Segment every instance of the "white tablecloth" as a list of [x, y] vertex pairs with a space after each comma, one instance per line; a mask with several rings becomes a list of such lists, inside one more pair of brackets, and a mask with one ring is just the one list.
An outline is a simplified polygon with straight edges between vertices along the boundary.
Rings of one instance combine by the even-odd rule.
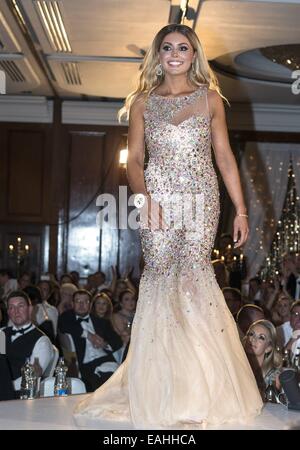
[[[87, 394], [58, 398], [53, 397], [47, 398], [41, 398], [33, 400], [20, 400], [4, 401], [0, 402], [0, 429], [78, 429], [72, 417], [72, 413], [77, 402], [84, 398]], [[292, 427], [300, 427], [300, 412], [289, 411], [282, 405], [267, 404], [264, 409], [261, 415], [257, 417], [251, 426], [233, 425], [224, 425], [220, 427], [208, 427], [208, 429], [285, 429]], [[103, 422], [90, 427], [90, 429], [101, 429], [105, 430], [124, 429], [134, 429], [131, 424], [120, 424], [117, 422]]]

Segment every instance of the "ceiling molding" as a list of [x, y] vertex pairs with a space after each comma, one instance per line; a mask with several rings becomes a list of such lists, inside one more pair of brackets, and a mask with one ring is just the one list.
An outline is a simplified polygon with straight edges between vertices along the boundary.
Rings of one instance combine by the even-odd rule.
[[96, 102], [74, 101], [64, 101], [62, 104], [62, 123], [67, 124], [79, 124], [102, 125], [126, 126], [128, 122], [119, 123], [117, 119], [117, 112], [123, 105], [123, 103], [113, 102]]
[[[245, 104], [233, 103], [231, 107], [226, 109], [228, 125], [229, 129], [240, 130], [272, 131], [285, 132], [300, 132], [299, 120], [300, 112], [300, 106], [286, 106], [279, 104], [255, 104], [249, 105]], [[127, 122], [124, 121], [120, 124], [117, 120], [117, 112], [123, 105], [122, 103], [71, 101], [64, 101], [62, 104], [62, 122], [66, 124], [109, 125], [126, 126]]]
[[[291, 132], [300, 133], [299, 121], [300, 111], [300, 106], [295, 105], [288, 106], [280, 104], [267, 104], [257, 103], [252, 105], [241, 103], [232, 103], [230, 108], [226, 107], [227, 124], [230, 130], [249, 130], [262, 131]], [[0, 122], [48, 123], [52, 123], [53, 119], [53, 101], [44, 97], [14, 96], [0, 95]], [[96, 102], [74, 101], [64, 101], [62, 104], [62, 124], [94, 125], [125, 126], [128, 124], [124, 119], [120, 124], [117, 119], [117, 112], [123, 106], [123, 102]]]
[[270, 131], [281, 132], [292, 132], [299, 133], [300, 131], [299, 119], [300, 113], [300, 106], [292, 105], [289, 106], [280, 104], [260, 104], [258, 103], [249, 105], [236, 103], [230, 108], [227, 108], [227, 118], [229, 129], [240, 130]]
[[0, 122], [12, 122], [35, 123], [53, 123], [53, 101], [48, 100], [44, 97], [34, 96], [16, 96], [0, 95]]

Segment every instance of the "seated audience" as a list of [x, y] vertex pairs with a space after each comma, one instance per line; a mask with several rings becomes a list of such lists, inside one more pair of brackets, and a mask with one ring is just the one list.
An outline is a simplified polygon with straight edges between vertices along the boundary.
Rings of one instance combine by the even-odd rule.
[[242, 338], [244, 337], [252, 323], [258, 320], [264, 319], [264, 313], [263, 309], [256, 305], [250, 304], [244, 304], [238, 312], [236, 316], [236, 319], [240, 336]]
[[12, 325], [3, 329], [6, 336], [6, 354], [8, 363], [12, 376], [14, 388], [17, 392], [20, 388], [21, 378], [21, 370], [28, 357], [31, 364], [33, 364], [36, 370], [37, 376], [42, 376], [54, 356], [54, 352], [53, 347], [48, 337], [31, 322], [32, 307], [30, 299], [24, 291], [14, 291], [8, 295], [7, 301], [8, 315]]
[[0, 300], [0, 328], [7, 326], [8, 321], [7, 308], [5, 303], [3, 302], [5, 301]]
[[[117, 278], [115, 275], [115, 280], [113, 294], [113, 304], [118, 306], [119, 302], [119, 296], [121, 292], [127, 289], [131, 289], [132, 291], [136, 293], [137, 291], [136, 287], [134, 283], [131, 279], [131, 276], [133, 271], [133, 267], [130, 267], [124, 275], [123, 277]], [[116, 274], [116, 269], [115, 272]]]
[[60, 285], [62, 286], [64, 284], [75, 284], [72, 275], [68, 273], [63, 273], [65, 274], [61, 275], [60, 280]]
[[10, 293], [16, 290], [18, 290], [18, 283], [16, 279], [12, 275], [11, 271], [5, 269], [1, 269], [3, 270], [0, 270], [0, 298], [5, 304], [7, 298]]
[[278, 344], [281, 349], [286, 346], [292, 335], [293, 330], [290, 323], [290, 310], [292, 303], [292, 299], [287, 295], [281, 292], [277, 296], [274, 305], [272, 309], [272, 323], [277, 326], [277, 330]]
[[74, 283], [79, 289], [80, 281], [80, 276], [79, 272], [78, 272], [74, 270], [75, 271], [71, 271], [70, 274], [72, 277], [74, 281]]
[[280, 291], [281, 293], [281, 291], [278, 279], [272, 280], [274, 279], [268, 279], [263, 282], [262, 285], [263, 294], [262, 297], [260, 304], [261, 307], [265, 308], [265, 310], [271, 311], [272, 308], [275, 302], [277, 296]]
[[268, 385], [275, 383], [278, 390], [280, 388], [279, 375], [281, 373], [282, 361], [281, 355], [277, 349], [277, 340], [276, 329], [270, 321], [264, 320], [258, 320], [250, 326], [245, 336], [243, 341], [246, 353], [256, 379], [258, 387], [261, 393], [263, 400], [265, 399], [265, 392]]
[[33, 311], [32, 320], [39, 328], [42, 331], [50, 338], [51, 342], [55, 344], [57, 331], [58, 312], [56, 308], [48, 303], [47, 300], [43, 300], [40, 289], [34, 286], [29, 286], [24, 290], [29, 296], [31, 300], [33, 307]]
[[39, 288], [41, 293], [42, 301], [45, 301], [53, 306], [55, 302], [52, 296], [53, 294], [52, 284], [51, 284], [50, 280], [41, 279], [38, 284], [38, 288]]
[[93, 295], [95, 295], [103, 289], [110, 289], [111, 287], [111, 283], [106, 282], [106, 276], [104, 272], [100, 271], [97, 272], [92, 274], [88, 276], [87, 285], [87, 290]]
[[113, 302], [114, 304], [118, 304], [119, 302], [119, 297], [120, 293], [126, 289], [127, 289], [127, 284], [125, 280], [121, 278], [119, 278], [118, 280], [117, 278], [116, 286], [113, 295]]
[[212, 261], [212, 263], [217, 282], [218, 282], [219, 287], [222, 289], [229, 286], [228, 275], [228, 274], [225, 263], [222, 259], [217, 259]]
[[227, 277], [227, 286], [241, 290], [242, 286], [242, 281], [246, 276], [247, 272], [246, 261], [246, 256], [241, 254], [239, 249], [235, 249], [232, 235], [228, 233], [221, 234], [219, 241], [219, 257], [223, 259], [226, 269]]
[[105, 319], [111, 321], [112, 317], [113, 307], [111, 299], [104, 291], [102, 291], [98, 294], [96, 294], [92, 301], [91, 310], [91, 314], [95, 315], [97, 317]]
[[112, 353], [122, 347], [122, 341], [108, 320], [103, 319], [90, 314], [91, 299], [92, 297], [90, 292], [86, 290], [77, 290], [73, 296], [73, 301], [74, 309], [65, 312], [59, 317], [58, 324], [58, 328], [61, 333], [66, 333], [71, 335], [75, 345], [79, 368], [82, 379], [85, 383], [88, 392], [93, 391], [109, 379], [113, 372], [117, 369], [118, 365]]
[[292, 252], [284, 257], [283, 262], [283, 271], [285, 275], [285, 288], [288, 293], [293, 299], [298, 300], [300, 299], [300, 253]]
[[230, 311], [235, 319], [238, 312], [242, 306], [242, 299], [240, 290], [239, 290], [235, 288], [227, 287], [226, 287], [222, 289], [222, 290], [226, 303]]
[[23, 272], [23, 273], [19, 279], [18, 281], [19, 289], [23, 290], [27, 287], [34, 284], [33, 276], [28, 272]]
[[114, 328], [121, 338], [125, 345], [129, 342], [130, 338], [131, 331], [131, 327], [134, 317], [136, 306], [136, 293], [129, 289], [126, 289], [120, 293], [119, 298], [119, 311], [115, 312], [112, 317], [112, 321]]
[[113, 293], [110, 289], [106, 288], [104, 288], [98, 293], [104, 293], [108, 296], [112, 303], [113, 303]]
[[300, 301], [296, 301], [292, 304], [290, 312], [290, 323], [292, 330], [292, 335], [285, 348], [290, 351], [291, 355], [291, 360], [292, 362], [297, 351], [298, 348], [300, 351]]
[[249, 291], [247, 304], [254, 304], [260, 306], [262, 305], [263, 301], [263, 288], [261, 279], [259, 277], [255, 277], [249, 280]]
[[78, 290], [76, 286], [70, 283], [66, 283], [61, 285], [60, 290], [60, 299], [58, 304], [57, 307], [59, 314], [61, 314], [66, 311], [69, 310], [73, 309], [73, 294]]

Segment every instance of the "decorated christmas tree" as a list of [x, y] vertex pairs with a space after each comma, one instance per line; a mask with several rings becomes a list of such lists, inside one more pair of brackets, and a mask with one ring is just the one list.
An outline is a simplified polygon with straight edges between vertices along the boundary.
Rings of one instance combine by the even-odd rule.
[[295, 175], [293, 171], [292, 163], [290, 163], [288, 174], [288, 183], [287, 192], [280, 220], [278, 221], [277, 228], [271, 247], [270, 254], [266, 257], [259, 274], [262, 280], [273, 279], [280, 271], [281, 263], [284, 256], [292, 252], [300, 252], [300, 209], [299, 196], [296, 191], [295, 180]]

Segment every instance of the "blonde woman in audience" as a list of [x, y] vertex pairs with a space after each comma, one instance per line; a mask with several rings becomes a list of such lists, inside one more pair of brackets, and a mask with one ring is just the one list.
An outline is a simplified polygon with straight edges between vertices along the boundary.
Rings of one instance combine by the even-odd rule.
[[91, 314], [93, 314], [98, 317], [106, 319], [111, 321], [112, 319], [113, 307], [112, 302], [109, 296], [104, 292], [101, 292], [95, 296], [94, 297], [92, 301], [91, 310]]
[[255, 322], [250, 326], [244, 338], [244, 348], [256, 379], [258, 387], [263, 398], [267, 385], [275, 383], [278, 390], [280, 387], [278, 375], [281, 373], [282, 361], [281, 355], [277, 349], [277, 335], [275, 326], [270, 321], [262, 319]]
[[73, 295], [78, 289], [74, 284], [70, 283], [65, 283], [60, 286], [60, 300], [57, 307], [59, 314], [61, 314], [66, 311], [69, 310], [73, 309]]

